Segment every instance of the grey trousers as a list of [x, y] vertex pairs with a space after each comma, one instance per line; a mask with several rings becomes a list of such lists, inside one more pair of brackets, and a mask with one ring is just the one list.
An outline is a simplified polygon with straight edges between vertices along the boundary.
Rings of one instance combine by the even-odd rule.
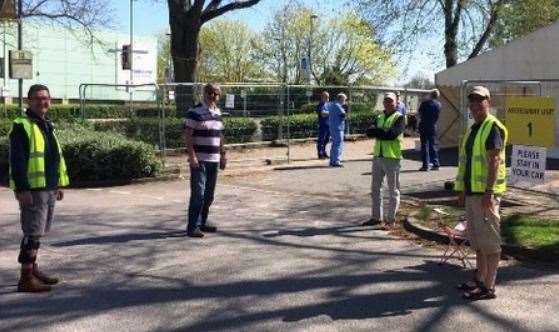
[[20, 207], [20, 214], [21, 226], [24, 236], [42, 237], [45, 233], [49, 232], [52, 224], [57, 190], [36, 190], [31, 192], [33, 199], [33, 205], [29, 207]]
[[[372, 164], [372, 182], [371, 186], [372, 206], [372, 219], [380, 221], [386, 220], [387, 223], [394, 223], [396, 220], [396, 215], [398, 211], [400, 202], [400, 169], [401, 167], [399, 159], [380, 158], [374, 157]], [[388, 205], [386, 213], [386, 219], [383, 213], [383, 196], [381, 191], [385, 177], [386, 177], [388, 186]]]

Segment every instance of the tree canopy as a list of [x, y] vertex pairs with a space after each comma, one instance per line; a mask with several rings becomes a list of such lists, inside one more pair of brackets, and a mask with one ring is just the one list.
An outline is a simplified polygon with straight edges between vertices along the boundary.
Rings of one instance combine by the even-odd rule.
[[396, 0], [392, 1], [376, 0], [359, 0], [357, 6], [364, 19], [371, 23], [384, 44], [393, 46], [401, 53], [410, 54], [420, 44], [429, 40], [444, 40], [444, 46], [443, 53], [447, 67], [452, 67], [461, 59], [474, 57], [487, 47], [488, 41], [494, 31], [507, 0]]
[[395, 69], [390, 52], [380, 46], [370, 25], [352, 12], [319, 20], [312, 17], [313, 12], [310, 8], [299, 5], [288, 4], [277, 11], [262, 33], [261, 42], [257, 44], [265, 69], [279, 81], [299, 84], [305, 82], [299, 61], [304, 57], [310, 57], [312, 76], [317, 84], [379, 83], [394, 75]]
[[503, 12], [496, 24], [495, 32], [490, 41], [491, 47], [498, 47], [508, 42], [523, 36], [540, 28], [548, 25], [559, 19], [559, 0], [524, 0], [522, 1], [511, 1], [503, 6]]

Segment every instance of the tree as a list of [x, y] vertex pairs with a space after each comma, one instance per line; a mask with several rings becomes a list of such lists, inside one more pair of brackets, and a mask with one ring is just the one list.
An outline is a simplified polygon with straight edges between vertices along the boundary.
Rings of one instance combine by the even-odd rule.
[[461, 57], [473, 58], [487, 47], [487, 43], [495, 29], [496, 23], [502, 13], [504, 5], [511, 0], [397, 0], [393, 1], [375, 0], [359, 0], [358, 4], [359, 10], [365, 18], [374, 26], [375, 30], [386, 44], [392, 45], [403, 53], [409, 53], [422, 41], [437, 37], [443, 37], [444, 43], [444, 56], [447, 68], [456, 65]]
[[330, 20], [324, 29], [320, 33], [327, 42], [323, 46], [319, 45], [315, 51], [315, 62], [317, 69], [321, 71], [319, 82], [326, 84], [369, 84], [380, 83], [394, 75], [395, 71], [391, 52], [381, 47], [374, 37], [374, 31], [370, 25], [352, 13], [346, 13], [340, 17], [336, 17]]
[[167, 0], [169, 15], [169, 21], [171, 32], [171, 51], [173, 60], [175, 80], [177, 82], [196, 82], [196, 69], [198, 64], [199, 48], [199, 37], [202, 26], [209, 21], [226, 13], [231, 11], [250, 7], [255, 5], [261, 0], [245, 0], [229, 1], [225, 3], [220, 0], [212, 0], [208, 2], [204, 0]]
[[108, 0], [53, 0], [49, 1], [41, 0], [21, 0], [23, 9], [22, 14], [23, 18], [45, 21], [49, 21], [66, 27], [73, 30], [77, 27], [82, 28], [90, 37], [94, 37], [93, 29], [100, 27], [107, 27], [111, 26], [113, 19]]
[[420, 74], [415, 74], [410, 80], [410, 81], [405, 84], [404, 85], [405, 88], [418, 89], [423, 89], [427, 90], [436, 88], [434, 83], [431, 79]]
[[502, 14], [497, 22], [494, 35], [489, 42], [492, 47], [497, 47], [523, 36], [540, 28], [548, 25], [559, 19], [559, 0], [526, 0], [522, 1], [512, 1], [504, 6]]
[[258, 44], [259, 51], [262, 55], [261, 59], [270, 72], [280, 81], [297, 84], [303, 83], [303, 77], [300, 64], [301, 58], [311, 56], [311, 65], [312, 76], [317, 84], [330, 84], [343, 85], [359, 83], [379, 83], [394, 74], [394, 67], [391, 58], [391, 53], [379, 46], [374, 37], [374, 32], [368, 24], [352, 13], [348, 13], [322, 21], [312, 21], [312, 9], [293, 2], [281, 8], [267, 25], [263, 32], [262, 42]]
[[200, 34], [200, 57], [198, 70], [197, 74], [200, 81], [244, 82], [262, 78], [262, 66], [255, 60], [260, 54], [256, 54], [253, 44], [257, 38], [257, 34], [251, 30], [246, 23], [240, 21], [218, 20], [203, 27]]

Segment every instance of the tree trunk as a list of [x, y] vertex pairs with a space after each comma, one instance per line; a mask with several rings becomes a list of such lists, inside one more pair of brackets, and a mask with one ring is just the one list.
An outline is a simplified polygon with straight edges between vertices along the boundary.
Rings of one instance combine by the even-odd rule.
[[[174, 12], [170, 23], [171, 29], [171, 48], [174, 70], [174, 78], [176, 83], [192, 83], [196, 82], [196, 73], [198, 61], [199, 41], [199, 34], [201, 26], [201, 19], [179, 12]], [[195, 104], [195, 88], [191, 85], [178, 85], [175, 89], [175, 101], [178, 113], [184, 112]]]

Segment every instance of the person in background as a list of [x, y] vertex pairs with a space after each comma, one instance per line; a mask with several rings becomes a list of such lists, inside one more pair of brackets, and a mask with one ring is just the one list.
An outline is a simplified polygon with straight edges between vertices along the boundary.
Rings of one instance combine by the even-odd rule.
[[345, 126], [345, 119], [346, 113], [343, 107], [346, 103], [348, 97], [343, 93], [339, 93], [336, 97], [336, 101], [328, 103], [329, 122], [330, 134], [332, 141], [330, 155], [330, 167], [344, 167], [341, 161], [343, 150], [343, 145]]
[[325, 159], [329, 158], [326, 152], [326, 146], [330, 139], [330, 134], [328, 114], [328, 110], [329, 94], [327, 91], [323, 91], [321, 95], [321, 99], [316, 109], [317, 116], [318, 120], [318, 128], [317, 147], [318, 159]]
[[[439, 96], [439, 91], [434, 88], [429, 94], [426, 100], [421, 103], [417, 113], [419, 114], [420, 120], [418, 128], [419, 129], [421, 146], [422, 166], [419, 170], [420, 171], [438, 170], [440, 165], [436, 143], [437, 129], [437, 125], [441, 108], [441, 104], [438, 100]], [[429, 163], [431, 163], [431, 168], [429, 168]]]
[[397, 112], [404, 116], [404, 120], [406, 119], [406, 115], [407, 111], [404, 102], [401, 101], [401, 96], [399, 91], [397, 91], [395, 92], [397, 99], [396, 108], [396, 112]]
[[[400, 202], [400, 173], [402, 153], [403, 134], [405, 126], [403, 116], [395, 110], [397, 98], [394, 92], [388, 92], [384, 94], [383, 105], [385, 110], [381, 115], [377, 117], [375, 124], [366, 131], [368, 137], [375, 138], [374, 155], [372, 163], [371, 197], [372, 201], [371, 219], [362, 224], [365, 226], [371, 226], [384, 222], [384, 229], [388, 230], [392, 228], [395, 224]], [[383, 196], [381, 191], [385, 176], [387, 180], [389, 201], [388, 210], [385, 217], [383, 211]]]

